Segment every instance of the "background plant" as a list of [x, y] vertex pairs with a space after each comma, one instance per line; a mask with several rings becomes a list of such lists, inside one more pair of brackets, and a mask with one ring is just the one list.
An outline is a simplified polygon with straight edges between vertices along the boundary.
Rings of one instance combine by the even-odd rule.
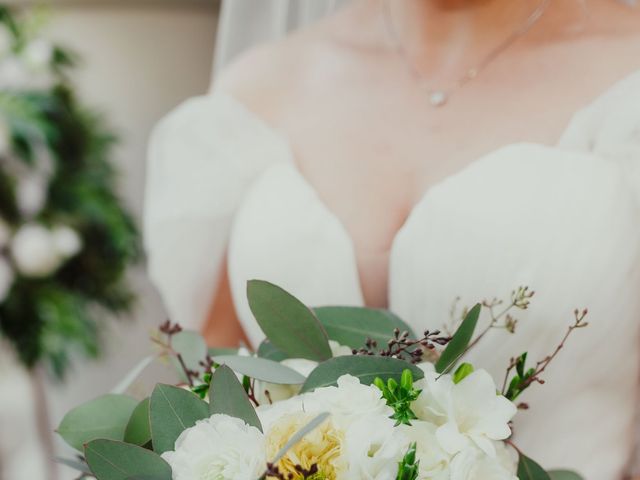
[[42, 361], [58, 376], [64, 375], [72, 350], [94, 357], [99, 354], [101, 325], [109, 316], [126, 312], [132, 306], [133, 295], [125, 279], [126, 268], [139, 256], [138, 236], [133, 220], [117, 196], [115, 185], [116, 176], [110, 160], [116, 139], [100, 116], [83, 105], [76, 97], [69, 75], [75, 61], [74, 55], [50, 42], [40, 34], [44, 16], [38, 12], [16, 15], [0, 4], [0, 334], [9, 340], [23, 363], [29, 368]]

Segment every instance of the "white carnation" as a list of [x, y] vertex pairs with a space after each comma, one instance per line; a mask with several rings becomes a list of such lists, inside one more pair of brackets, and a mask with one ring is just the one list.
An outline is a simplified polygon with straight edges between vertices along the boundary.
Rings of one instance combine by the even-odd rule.
[[403, 426], [410, 441], [416, 444], [416, 458], [419, 462], [419, 478], [426, 478], [436, 480], [449, 480], [449, 464], [451, 456], [442, 449], [436, 437], [437, 427], [429, 422], [414, 420], [409, 427]]
[[241, 420], [224, 415], [214, 415], [208, 419], [199, 421], [196, 425], [184, 431], [176, 441], [175, 451], [165, 452], [161, 457], [171, 465], [173, 480], [257, 480], [266, 468], [266, 461], [264, 435], [256, 428], [248, 425]]
[[69, 227], [65, 226], [55, 226], [51, 233], [55, 247], [60, 255], [66, 258], [76, 255], [82, 249], [82, 240], [76, 231]]
[[6, 299], [14, 280], [14, 273], [12, 268], [10, 264], [4, 258], [0, 257], [0, 304]]
[[[348, 466], [348, 474], [345, 478], [364, 480], [395, 480], [398, 470], [398, 464], [407, 451], [410, 443], [407, 430], [394, 427], [395, 422], [387, 418], [375, 416], [370, 418], [364, 418], [349, 426], [346, 432], [344, 448]], [[356, 404], [358, 399], [354, 399]]]
[[50, 232], [43, 226], [36, 224], [27, 224], [18, 229], [11, 241], [11, 253], [16, 266], [19, 272], [25, 276], [38, 277], [43, 277], [52, 273], [60, 266], [62, 259], [58, 252]]
[[517, 411], [516, 406], [502, 395], [497, 395], [495, 383], [490, 375], [485, 370], [477, 370], [455, 385], [450, 375], [439, 376], [434, 372], [425, 374], [425, 379], [417, 383], [417, 388], [423, 388], [422, 393], [412, 407], [417, 416], [422, 420], [431, 422], [438, 426], [436, 437], [443, 448], [450, 454], [454, 454], [474, 444], [490, 455], [495, 453], [493, 440], [501, 440], [509, 437], [511, 433], [509, 422]]
[[483, 451], [475, 447], [470, 447], [457, 454], [452, 460], [450, 470], [450, 480], [517, 480], [516, 471], [516, 462], [502, 442], [494, 442], [494, 448], [496, 455], [488, 455]]

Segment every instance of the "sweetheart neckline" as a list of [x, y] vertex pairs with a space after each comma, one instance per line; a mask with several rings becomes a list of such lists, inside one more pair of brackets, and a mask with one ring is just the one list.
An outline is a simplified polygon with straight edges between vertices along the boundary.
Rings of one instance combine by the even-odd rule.
[[[215, 88], [210, 95], [220, 95], [227, 98], [230, 102], [281, 142], [287, 153], [288, 157], [286, 165], [291, 169], [300, 183], [312, 194], [324, 213], [336, 222], [347, 242], [352, 253], [352, 262], [358, 281], [358, 290], [364, 305], [363, 282], [359, 267], [355, 241], [348, 228], [340, 218], [328, 205], [322, 198], [318, 190], [304, 175], [295, 160], [294, 151], [286, 134], [273, 127], [264, 119], [231, 93]], [[415, 213], [424, 203], [430, 194], [484, 161], [496, 155], [504, 149], [531, 146], [552, 149], [563, 149], [556, 144], [552, 145], [536, 142], [510, 142], [493, 149], [473, 159], [462, 168], [446, 176], [426, 187], [417, 200], [407, 212], [405, 219], [393, 235], [388, 247], [389, 257], [395, 249], [397, 241], [402, 232], [406, 229]], [[576, 115], [613, 91], [621, 84], [633, 77], [640, 74], [640, 70], [636, 70], [614, 82], [575, 111], [564, 129], [558, 136], [559, 140], [568, 129]], [[389, 304], [390, 298], [389, 283], [387, 278], [385, 297], [385, 305]], [[274, 164], [267, 168], [261, 176], [278, 165]]]

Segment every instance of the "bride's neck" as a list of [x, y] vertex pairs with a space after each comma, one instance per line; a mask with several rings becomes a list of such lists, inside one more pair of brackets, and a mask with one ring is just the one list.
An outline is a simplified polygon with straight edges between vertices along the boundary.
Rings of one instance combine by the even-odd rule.
[[[580, 19], [582, 5], [580, 0], [545, 0], [380, 0], [385, 23], [392, 32], [392, 40], [398, 43], [404, 53], [416, 68], [427, 71], [437, 70], [445, 76], [454, 75], [461, 65], [470, 67], [482, 57], [519, 31], [529, 26], [536, 27], [538, 37], [543, 38], [551, 34], [550, 30], [554, 30]], [[544, 8], [543, 16], [534, 23], [534, 16]]]

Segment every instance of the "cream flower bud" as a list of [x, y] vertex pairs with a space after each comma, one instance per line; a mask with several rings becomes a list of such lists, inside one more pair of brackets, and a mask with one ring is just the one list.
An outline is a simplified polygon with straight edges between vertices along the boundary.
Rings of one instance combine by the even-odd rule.
[[37, 224], [28, 224], [21, 227], [16, 233], [12, 239], [11, 244], [11, 251], [13, 259], [17, 268], [20, 273], [26, 276], [37, 277], [43, 277], [48, 275], [55, 271], [61, 263], [61, 259], [51, 234], [45, 227]]
[[57, 226], [52, 230], [51, 234], [56, 248], [60, 256], [67, 258], [74, 256], [82, 249], [82, 240], [76, 231], [69, 227], [65, 226]]
[[38, 214], [44, 206], [47, 194], [47, 182], [39, 175], [30, 174], [19, 178], [16, 191], [16, 203], [21, 214], [26, 217], [32, 217]]

